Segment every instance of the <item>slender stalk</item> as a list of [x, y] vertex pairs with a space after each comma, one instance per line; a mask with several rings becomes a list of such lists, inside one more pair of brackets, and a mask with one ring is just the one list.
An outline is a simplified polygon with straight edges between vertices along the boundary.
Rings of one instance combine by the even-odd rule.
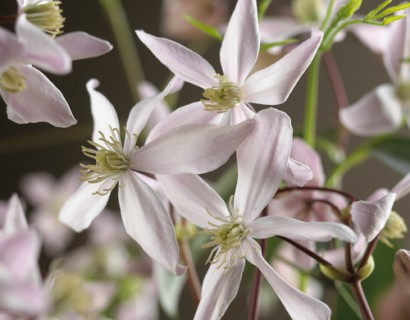
[[318, 97], [319, 75], [320, 64], [321, 58], [321, 54], [317, 53], [310, 66], [308, 70], [307, 87], [307, 92], [305, 112], [304, 131], [304, 138], [307, 144], [308, 144], [314, 148], [316, 136], [316, 129], [317, 107]]
[[130, 29], [129, 23], [125, 12], [120, 0], [100, 0], [100, 3], [107, 15], [118, 46], [119, 52], [128, 83], [130, 91], [136, 103], [140, 98], [137, 89], [137, 84], [141, 82], [144, 78], [143, 70], [140, 62], [138, 53], [135, 44], [135, 37], [133, 33]]
[[340, 296], [350, 308], [356, 315], [360, 319], [361, 315], [360, 311], [356, 302], [347, 289], [346, 287], [345, 289], [344, 283], [339, 281], [335, 281], [334, 284], [335, 287]]
[[338, 219], [342, 219], [342, 213], [338, 207], [330, 201], [325, 199], [314, 199], [310, 201], [310, 204], [318, 203], [322, 203], [328, 205], [332, 210], [332, 211], [334, 214]]
[[277, 190], [275, 197], [282, 193], [284, 193], [294, 191], [304, 191], [313, 190], [327, 192], [336, 193], [348, 199], [350, 203], [355, 201], [358, 199], [357, 198], [344, 191], [326, 187], [321, 187], [306, 186], [302, 187], [288, 187], [282, 188]]
[[371, 241], [370, 241], [368, 245], [361, 261], [357, 269], [359, 270], [364, 266], [365, 266], [368, 260], [374, 251], [378, 242], [380, 236], [380, 232], [376, 237], [376, 238]]
[[351, 283], [351, 287], [354, 294], [356, 298], [356, 300], [359, 306], [362, 317], [363, 320], [374, 320], [374, 318], [369, 305], [365, 296], [360, 280], [356, 280]]
[[334, 0], [330, 0], [327, 7], [326, 14], [321, 24], [320, 29], [321, 30], [325, 30], [329, 20], [331, 16], [332, 11], [334, 3]]
[[15, 23], [17, 19], [17, 15], [2, 15], [4, 16], [0, 16], [0, 24], [13, 24]]

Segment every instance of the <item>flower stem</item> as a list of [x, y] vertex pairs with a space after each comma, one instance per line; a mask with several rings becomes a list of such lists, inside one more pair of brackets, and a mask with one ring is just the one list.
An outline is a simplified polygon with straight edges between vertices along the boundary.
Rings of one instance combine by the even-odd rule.
[[17, 19], [17, 15], [3, 15], [1, 16], [0, 17], [0, 24], [13, 24], [15, 23]]
[[361, 284], [360, 280], [357, 279], [351, 283], [351, 287], [354, 294], [356, 298], [356, 300], [359, 306], [362, 317], [363, 320], [374, 320], [374, 318], [366, 298], [362, 287]]
[[318, 91], [319, 73], [321, 57], [321, 53], [318, 53], [313, 60], [308, 70], [307, 87], [307, 92], [305, 112], [304, 131], [304, 139], [310, 146], [314, 147], [315, 143], [316, 135], [316, 125], [317, 109]]
[[275, 197], [280, 194], [283, 193], [299, 190], [297, 191], [304, 191], [313, 190], [327, 192], [336, 193], [343, 196], [344, 197], [349, 200], [350, 203], [355, 201], [358, 199], [357, 198], [348, 193], [344, 191], [326, 187], [325, 187], [303, 186], [305, 187], [287, 187], [279, 189], [278, 190], [275, 195]]

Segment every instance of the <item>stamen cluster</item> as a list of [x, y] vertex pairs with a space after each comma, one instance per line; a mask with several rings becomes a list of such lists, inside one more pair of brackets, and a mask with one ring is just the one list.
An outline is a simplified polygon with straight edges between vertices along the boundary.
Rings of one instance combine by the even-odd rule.
[[5, 91], [8, 92], [13, 93], [17, 93], [25, 89], [26, 89], [25, 78], [23, 75], [18, 72], [15, 68], [11, 67], [4, 72], [0, 75], [0, 88]]

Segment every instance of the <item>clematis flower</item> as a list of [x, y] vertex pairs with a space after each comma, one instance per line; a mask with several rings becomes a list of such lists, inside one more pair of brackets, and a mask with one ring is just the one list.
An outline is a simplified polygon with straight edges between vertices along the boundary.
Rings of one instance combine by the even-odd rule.
[[410, 83], [409, 59], [410, 55], [410, 17], [408, 16], [389, 26], [387, 33], [387, 44], [383, 46], [384, 50], [383, 61], [392, 82], [380, 85], [350, 106], [341, 110], [339, 114], [342, 124], [352, 132], [358, 135], [365, 136], [372, 136], [395, 131], [401, 126], [404, 117], [410, 125], [410, 97], [409, 93]]
[[[293, 319], [330, 319], [330, 309], [323, 303], [308, 296], [286, 283], [264, 259], [259, 244], [253, 239], [265, 239], [276, 235], [285, 236], [293, 239], [322, 241], [336, 237], [346, 241], [356, 241], [356, 236], [352, 230], [343, 225], [325, 222], [307, 223], [284, 217], [258, 217], [274, 195], [283, 177], [291, 150], [292, 130], [289, 117], [280, 111], [271, 108], [259, 112], [255, 118], [256, 124], [253, 134], [246, 139], [237, 150], [238, 172], [238, 180], [234, 197], [228, 206], [213, 189], [198, 176], [189, 174], [174, 176], [158, 176], [159, 180], [171, 202], [179, 213], [194, 224], [204, 229], [205, 233], [210, 234], [211, 240], [205, 247], [213, 248], [208, 259], [211, 265], [204, 279], [201, 300], [194, 319], [220, 319], [237, 293], [244, 268], [246, 259], [260, 270], [276, 293]], [[270, 141], [266, 145], [260, 141]]]
[[322, 37], [322, 31], [312, 31], [312, 37], [301, 44], [280, 60], [268, 67], [249, 75], [258, 56], [260, 43], [257, 16], [256, 0], [239, 0], [229, 22], [221, 47], [220, 56], [223, 74], [218, 74], [207, 61], [194, 52], [171, 40], [156, 37], [148, 34], [143, 31], [136, 31], [139, 38], [165, 66], [182, 79], [204, 89], [203, 95], [205, 99], [181, 108], [174, 112], [162, 126], [179, 125], [188, 121], [192, 123], [213, 123], [236, 124], [253, 117], [255, 113], [249, 103], [275, 105], [283, 103], [288, 97], [299, 79], [311, 62], [320, 44]]
[[143, 174], [155, 174], [204, 173], [215, 169], [224, 163], [239, 145], [253, 129], [253, 122], [249, 121], [234, 127], [226, 127], [206, 125], [202, 126], [186, 126], [180, 127], [139, 148], [136, 144], [137, 138], [144, 127], [152, 111], [163, 97], [177, 86], [177, 80], [172, 81], [161, 94], [140, 102], [131, 111], [126, 127], [124, 142], [121, 141], [119, 121], [113, 106], [102, 94], [96, 91], [97, 81], [92, 80], [86, 85], [91, 98], [91, 107], [95, 125], [91, 145], [97, 149], [83, 148], [84, 154], [94, 159], [96, 164], [84, 165], [83, 177], [85, 181], [80, 188], [64, 205], [60, 214], [60, 220], [78, 232], [88, 227], [92, 221], [105, 207], [112, 189], [119, 183], [119, 200], [122, 218], [127, 233], [138, 243], [148, 255], [168, 269], [178, 274], [185, 270], [177, 265], [179, 257], [173, 226], [168, 213], [154, 190], [144, 182]]

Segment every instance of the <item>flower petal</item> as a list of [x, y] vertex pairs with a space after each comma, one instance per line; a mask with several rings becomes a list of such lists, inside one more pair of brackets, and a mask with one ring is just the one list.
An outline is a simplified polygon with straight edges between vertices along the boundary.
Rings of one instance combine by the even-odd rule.
[[197, 125], [185, 125], [174, 129], [152, 141], [135, 152], [131, 159], [131, 168], [139, 171], [164, 175], [169, 174], [192, 173], [200, 174], [214, 170], [226, 162], [238, 146], [252, 131], [254, 127], [254, 121], [249, 120], [239, 125], [233, 126]]
[[109, 42], [99, 38], [93, 36], [85, 32], [70, 32], [57, 37], [55, 40], [60, 46], [64, 48], [69, 55], [71, 60], [75, 60], [91, 58], [100, 56], [112, 50], [112, 46]]
[[243, 244], [246, 251], [246, 259], [253, 264], [259, 269], [271, 286], [283, 304], [292, 319], [309, 320], [326, 320], [330, 319], [331, 311], [327, 305], [316, 299], [310, 297], [293, 287], [283, 280], [270, 265], [266, 262], [261, 253], [261, 249], [255, 240], [248, 238]]
[[57, 74], [66, 74], [70, 72], [72, 67], [71, 59], [67, 52], [50, 37], [43, 32], [28, 21], [25, 14], [20, 14], [17, 20], [16, 27], [16, 32], [20, 41], [24, 44], [25, 49], [24, 56], [25, 61], [30, 64], [33, 64], [44, 70]]
[[339, 114], [342, 124], [353, 133], [363, 136], [371, 136], [391, 132], [395, 130], [400, 126], [402, 119], [402, 111], [401, 102], [395, 97], [395, 90], [393, 86], [389, 84], [384, 84], [367, 94], [354, 104], [341, 110]]
[[256, 125], [254, 130], [244, 142], [240, 146], [237, 151], [238, 173], [238, 180], [235, 193], [234, 202], [235, 209], [239, 209], [240, 214], [244, 215], [247, 223], [253, 220], [271, 200], [277, 189], [286, 169], [291, 148], [292, 138], [292, 129], [289, 117], [285, 113], [272, 108], [260, 111], [255, 117]]
[[170, 271], [179, 275], [185, 272], [185, 267], [178, 265], [179, 255], [174, 229], [170, 218], [165, 208], [160, 199], [151, 188], [138, 178], [136, 174], [131, 171], [129, 171], [120, 178], [119, 195], [119, 200], [122, 218], [126, 231], [143, 249], [150, 257]]
[[90, 97], [91, 103], [91, 111], [93, 118], [94, 126], [92, 140], [95, 142], [99, 143], [101, 135], [100, 132], [107, 138], [113, 135], [110, 128], [115, 129], [120, 129], [118, 117], [114, 107], [110, 102], [104, 95], [99, 92], [95, 90], [99, 85], [99, 81], [95, 79], [92, 79], [87, 82], [86, 87]]
[[398, 182], [391, 190], [392, 193], [396, 193], [396, 197], [395, 201], [396, 201], [402, 198], [407, 195], [410, 191], [410, 173], [409, 173]]
[[191, 50], [173, 41], [163, 38], [156, 37], [146, 33], [141, 30], [136, 31], [138, 37], [159, 60], [176, 75], [180, 77], [185, 81], [193, 84], [205, 89], [214, 86], [217, 82], [215, 78], [216, 73], [213, 67], [199, 55]]
[[357, 241], [357, 237], [353, 230], [346, 226], [340, 223], [326, 222], [306, 222], [286, 217], [276, 216], [271, 216], [267, 217], [264, 217], [257, 219], [248, 225], [251, 230], [250, 236], [254, 238], [268, 238], [274, 236], [281, 236], [296, 240], [305, 241], [328, 241], [335, 238], [348, 242], [353, 242]]
[[179, 213], [189, 221], [202, 228], [209, 227], [209, 222], [216, 223], [212, 216], [221, 218], [225, 218], [230, 215], [225, 203], [217, 193], [203, 180], [199, 176], [191, 174], [179, 174], [181, 175], [163, 176], [159, 175], [157, 178], [164, 189], [169, 199]]
[[290, 186], [303, 186], [313, 178], [313, 174], [310, 168], [306, 165], [300, 162], [295, 160], [296, 159], [289, 158], [288, 164], [285, 172], [284, 179], [287, 185]]
[[[359, 40], [373, 52], [377, 54], [382, 54], [388, 50], [389, 32], [389, 26], [384, 26], [364, 24], [355, 24], [347, 28], [350, 32], [354, 34]], [[395, 26], [397, 22], [393, 24]], [[374, 40], [377, 39], [377, 41]]]
[[239, 287], [245, 264], [244, 259], [238, 259], [237, 263], [228, 269], [222, 268], [224, 267], [219, 268], [214, 264], [211, 265], [204, 278], [200, 302], [193, 320], [217, 320], [221, 318], [232, 301], [236, 297]]
[[89, 227], [89, 226], [96, 216], [100, 214], [107, 204], [109, 198], [110, 192], [104, 195], [94, 194], [104, 183], [96, 184], [92, 184], [85, 181], [80, 187], [65, 203], [60, 212], [60, 221], [68, 226], [77, 232], [79, 232]]
[[323, 33], [319, 31], [313, 31], [311, 38], [305, 41], [282, 58], [270, 66], [254, 73], [246, 80], [242, 87], [242, 97], [244, 101], [269, 105], [275, 105], [283, 103], [288, 97], [296, 84], [309, 65], [314, 57], [322, 39]]
[[20, 57], [24, 50], [24, 46], [20, 43], [15, 35], [4, 28], [0, 28], [0, 46], [1, 50], [0, 59], [0, 75], [15, 61]]
[[396, 195], [395, 193], [390, 193], [385, 196], [377, 201], [372, 202], [364, 201], [358, 201], [353, 203], [351, 207], [351, 213], [352, 219], [355, 224], [358, 228], [363, 234], [366, 238], [367, 242], [373, 240], [384, 227], [391, 212], [394, 201], [395, 201]]
[[8, 118], [13, 121], [20, 124], [42, 122], [47, 122], [57, 127], [68, 127], [73, 125], [77, 122], [72, 114], [67, 102], [62, 94], [46, 76], [36, 69], [28, 65], [15, 67], [25, 77], [25, 81], [27, 88], [17, 93], [13, 93], [0, 91], [3, 98], [7, 105]]
[[28, 228], [27, 220], [23, 208], [22, 204], [17, 194], [13, 194], [8, 203], [8, 207], [5, 218], [4, 225], [2, 231], [6, 234], [13, 234], [20, 231], [25, 230]]
[[221, 46], [220, 55], [221, 63], [224, 74], [233, 82], [241, 85], [255, 64], [259, 50], [259, 33], [257, 15], [256, 0], [239, 0], [231, 17]]

